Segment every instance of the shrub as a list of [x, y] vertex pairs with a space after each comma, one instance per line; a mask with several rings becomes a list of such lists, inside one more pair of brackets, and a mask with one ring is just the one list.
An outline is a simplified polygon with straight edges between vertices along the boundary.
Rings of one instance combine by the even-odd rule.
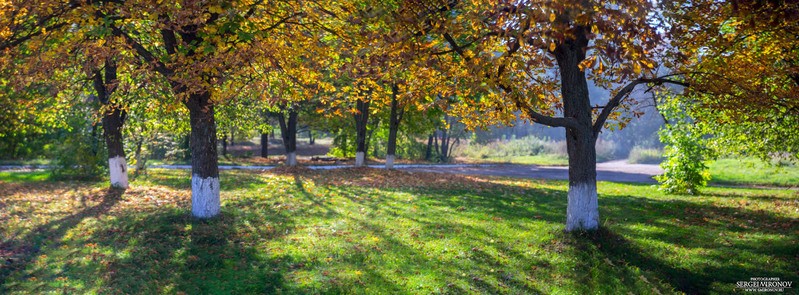
[[711, 160], [715, 157], [712, 150], [706, 146], [703, 136], [707, 132], [695, 124], [685, 111], [686, 105], [679, 104], [679, 100], [667, 98], [660, 106], [661, 113], [667, 118], [673, 118], [672, 122], [662, 127], [659, 133], [661, 141], [666, 145], [664, 151], [665, 161], [659, 165], [664, 169], [664, 174], [655, 178], [661, 185], [661, 189], [667, 193], [682, 194], [697, 194], [699, 188], [706, 186], [710, 178], [709, 168], [706, 161]]
[[55, 157], [52, 168], [52, 173], [55, 179], [66, 179], [95, 180], [100, 178], [106, 172], [107, 166], [107, 152], [102, 139], [97, 136], [79, 133], [65, 138], [55, 152]]

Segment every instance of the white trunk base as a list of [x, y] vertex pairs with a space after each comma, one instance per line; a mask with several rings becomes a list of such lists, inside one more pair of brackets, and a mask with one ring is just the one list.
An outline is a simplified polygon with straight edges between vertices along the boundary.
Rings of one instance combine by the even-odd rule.
[[297, 166], [298, 163], [297, 162], [296, 152], [291, 152], [286, 155], [286, 165], [292, 167]]
[[365, 153], [363, 152], [356, 152], [355, 165], [357, 167], [361, 167], [365, 165]]
[[202, 178], [198, 175], [194, 174], [192, 177], [192, 215], [199, 218], [210, 218], [219, 214], [220, 210], [220, 198], [219, 179], [214, 177]]
[[386, 169], [393, 169], [395, 157], [395, 155], [387, 155], [385, 165]]
[[598, 200], [596, 184], [582, 183], [583, 184], [570, 185], [568, 192], [568, 203], [567, 212], [566, 231], [585, 230], [594, 230], [598, 229], [599, 223]]
[[121, 188], [128, 188], [129, 186], [128, 180], [126, 159], [121, 156], [117, 156], [108, 160], [109, 166], [110, 178], [110, 182], [112, 187]]

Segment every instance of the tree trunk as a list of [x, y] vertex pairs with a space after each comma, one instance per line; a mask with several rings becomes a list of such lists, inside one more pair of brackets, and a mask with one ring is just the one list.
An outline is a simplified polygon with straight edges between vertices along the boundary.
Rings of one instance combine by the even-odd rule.
[[366, 144], [367, 128], [369, 109], [369, 101], [357, 100], [356, 106], [358, 113], [354, 115], [356, 126], [356, 152], [355, 167], [361, 167], [365, 165], [366, 153]]
[[315, 139], [313, 135], [313, 131], [309, 129], [308, 131], [309, 141], [309, 145], [314, 145], [315, 143]]
[[112, 187], [123, 188], [128, 188], [127, 164], [123, 145], [122, 128], [124, 122], [125, 112], [117, 107], [106, 111], [102, 119], [105, 139], [108, 151], [108, 158], [110, 177], [110, 182]]
[[438, 135], [440, 131], [437, 128], [436, 131], [434, 133], [433, 140], [434, 138], [433, 144], [434, 150], [436, 153], [438, 157], [439, 162], [440, 160], [439, 139], [439, 135]]
[[[128, 183], [127, 166], [123, 143], [122, 129], [126, 112], [110, 102], [110, 97], [116, 88], [107, 86], [117, 82], [117, 68], [114, 60], [106, 60], [103, 70], [95, 70], [93, 78], [93, 85], [99, 100], [105, 106], [102, 121], [103, 133], [108, 153], [108, 157], [110, 180], [110, 186], [120, 188], [128, 188]], [[96, 126], [93, 126], [93, 134], [96, 130]]]
[[227, 133], [224, 133], [221, 140], [222, 146], [222, 154], [223, 156], [227, 156], [227, 148], [228, 142], [227, 137]]
[[192, 215], [199, 218], [209, 218], [217, 216], [220, 211], [220, 185], [218, 167], [217, 144], [217, 134], [214, 113], [214, 106], [210, 100], [211, 96], [209, 92], [191, 94], [184, 103], [189, 110], [191, 131], [190, 140], [192, 171]]
[[599, 225], [598, 198], [596, 184], [596, 159], [595, 140], [592, 130], [592, 114], [585, 74], [578, 66], [585, 57], [584, 49], [588, 42], [583, 30], [577, 29], [575, 39], [567, 40], [556, 48], [555, 54], [561, 74], [561, 89], [564, 105], [564, 116], [568, 118], [574, 118], [578, 123], [576, 128], [566, 128], [566, 137], [569, 160], [569, 184], [566, 231], [596, 230]]
[[[441, 130], [441, 142], [440, 149], [439, 153], [441, 162], [448, 162], [449, 158], [449, 146], [450, 142], [448, 128], [447, 130], [446, 128]], [[445, 116], [445, 120], [447, 119]]]
[[389, 123], [389, 132], [386, 155], [386, 163], [385, 165], [386, 169], [393, 169], [394, 161], [395, 159], [397, 136], [400, 122], [404, 113], [404, 109], [400, 109], [399, 103], [397, 99], [397, 92], [398, 90], [396, 85], [392, 85], [392, 91], [393, 89], [392, 96]]
[[146, 158], [143, 153], [144, 136], [140, 136], [137, 141], [135, 150], [134, 155], [136, 163], [136, 169], [133, 176], [136, 176], [144, 174], [146, 170]]
[[261, 157], [266, 158], [268, 158], [268, 133], [261, 133]]
[[432, 152], [433, 142], [434, 135], [430, 135], [428, 138], [427, 146], [425, 154], [425, 158], [426, 160], [430, 160], [432, 156]]
[[286, 165], [292, 167], [297, 166], [296, 151], [296, 132], [298, 112], [292, 108], [288, 112], [289, 116], [287, 121], [285, 116], [282, 112], [278, 112], [277, 115], [280, 127], [286, 155]]

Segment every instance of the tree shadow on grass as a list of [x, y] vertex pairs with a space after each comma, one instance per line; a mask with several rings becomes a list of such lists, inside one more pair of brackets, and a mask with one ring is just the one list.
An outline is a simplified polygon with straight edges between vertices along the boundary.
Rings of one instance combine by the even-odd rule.
[[[625, 195], [611, 195], [600, 199], [600, 209], [606, 224], [599, 232], [590, 237], [596, 248], [612, 261], [633, 265], [666, 281], [677, 290], [690, 294], [705, 294], [717, 291], [721, 288], [731, 292], [737, 281], [747, 280], [751, 277], [780, 277], [784, 280], [796, 281], [799, 270], [793, 262], [799, 255], [799, 249], [796, 245], [796, 237], [799, 221], [762, 210], [718, 206], [708, 203], [692, 202], [675, 198], [662, 200]], [[692, 254], [677, 264], [664, 259], [680, 259], [673, 257], [669, 258], [660, 256], [637, 245], [643, 241], [656, 241], [668, 244]]]
[[[273, 294], [281, 292], [292, 293], [291, 286], [286, 286], [282, 269], [293, 263], [290, 256], [269, 257], [268, 249], [261, 248], [265, 240], [278, 239], [294, 225], [286, 215], [268, 210], [266, 204], [251, 204], [247, 206], [261, 206], [262, 211], [256, 215], [244, 214], [232, 208], [237, 203], [229, 203], [220, 216], [209, 220], [195, 219], [187, 210], [168, 208], [136, 213], [124, 213], [109, 220], [91, 235], [84, 238], [85, 243], [91, 241], [93, 249], [82, 249], [80, 254], [100, 258], [67, 265], [69, 280], [79, 281], [82, 287], [74, 292], [97, 290], [101, 293], [123, 293], [152, 294], [182, 292], [188, 294]], [[58, 274], [54, 272], [49, 275], [54, 279]], [[113, 253], [113, 255], [102, 255], [96, 253]]]
[[85, 203], [87, 198], [91, 200], [101, 200], [97, 204], [86, 208], [62, 218], [45, 223], [33, 229], [28, 233], [23, 236], [10, 239], [0, 244], [0, 250], [3, 266], [0, 270], [0, 291], [3, 291], [9, 277], [14, 273], [23, 270], [32, 262], [36, 259], [36, 255], [40, 252], [45, 245], [52, 248], [60, 245], [66, 232], [78, 225], [87, 218], [100, 216], [107, 213], [110, 209], [120, 201], [125, 190], [109, 188], [101, 195], [80, 196]]

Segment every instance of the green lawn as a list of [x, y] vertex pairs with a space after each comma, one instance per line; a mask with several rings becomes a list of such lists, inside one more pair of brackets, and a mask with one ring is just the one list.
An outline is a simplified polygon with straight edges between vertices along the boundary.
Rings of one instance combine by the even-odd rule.
[[51, 177], [51, 172], [47, 171], [42, 171], [28, 172], [24, 173], [14, 172], [0, 171], [0, 180], [7, 182], [39, 182], [49, 180]]
[[0, 293], [15, 294], [65, 293], [218, 294], [264, 293], [269, 294], [343, 293], [348, 294], [537, 294], [613, 294], [734, 293], [735, 282], [753, 277], [777, 277], [799, 283], [799, 239], [799, 195], [796, 190], [708, 188], [702, 196], [668, 196], [649, 185], [599, 183], [602, 229], [598, 233], [577, 235], [563, 233], [567, 182], [431, 174], [367, 169], [349, 169], [332, 171], [282, 170], [266, 173], [223, 171], [222, 216], [207, 222], [190, 218], [187, 171], [152, 170], [147, 178], [140, 178], [126, 192], [104, 189], [105, 183], [39, 181], [33, 178], [0, 174], [0, 202], [3, 238], [0, 255], [5, 264], [0, 270]]
[[769, 165], [758, 159], [750, 158], [744, 159], [720, 159], [710, 164], [711, 182], [721, 184], [745, 184], [756, 185], [779, 186], [788, 186], [799, 187], [799, 166], [784, 166], [780, 167]]

